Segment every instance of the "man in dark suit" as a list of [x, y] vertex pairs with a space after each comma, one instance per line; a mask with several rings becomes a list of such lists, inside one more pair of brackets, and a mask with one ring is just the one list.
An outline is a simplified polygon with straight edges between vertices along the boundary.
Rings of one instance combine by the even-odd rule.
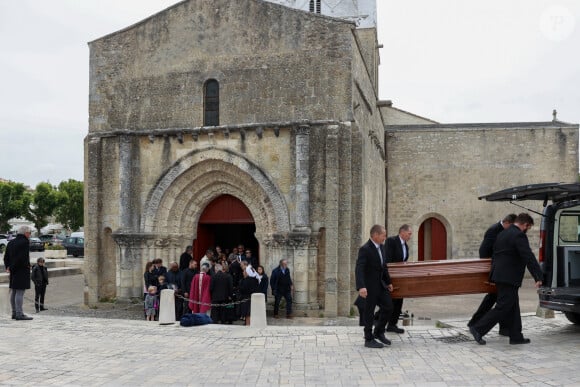
[[[210, 284], [210, 289], [212, 304], [224, 304], [232, 299], [233, 291], [233, 281], [232, 276], [228, 273], [223, 271], [223, 268], [221, 264], [215, 264], [215, 273], [212, 277], [212, 280]], [[231, 318], [226, 315], [227, 309], [223, 306], [214, 306], [211, 309], [211, 318], [216, 323], [220, 322], [223, 323], [231, 323]]]
[[31, 275], [30, 268], [29, 245], [29, 240], [31, 233], [30, 227], [26, 226], [21, 226], [15, 239], [11, 240], [6, 247], [4, 255], [4, 263], [6, 270], [9, 274], [10, 301], [12, 310], [12, 319], [19, 320], [32, 320], [33, 318], [24, 314], [23, 309], [23, 303], [25, 290], [30, 289]]
[[[479, 255], [480, 259], [487, 259], [492, 257], [494, 245], [498, 235], [513, 224], [516, 218], [516, 214], [510, 214], [505, 216], [503, 220], [489, 227], [485, 233], [484, 238], [479, 249]], [[488, 312], [492, 309], [496, 302], [497, 298], [497, 293], [488, 293], [482, 301], [479, 307], [468, 323], [468, 327], [472, 326]], [[500, 335], [509, 336], [509, 332], [504, 323], [500, 321]]]
[[[393, 306], [390, 294], [393, 288], [386, 264], [386, 252], [383, 245], [386, 239], [386, 230], [384, 226], [378, 225], [374, 225], [370, 231], [370, 240], [359, 249], [355, 272], [356, 276], [356, 286], [360, 296], [365, 299], [364, 324], [365, 347], [374, 348], [382, 348], [386, 345], [392, 344], [385, 336], [384, 332], [388, 320], [392, 312]], [[379, 318], [373, 334], [374, 309], [378, 305], [380, 309], [379, 314]]]
[[187, 246], [185, 251], [180, 257], [179, 266], [179, 270], [182, 271], [186, 270], [189, 266], [191, 259], [193, 259], [193, 251], [192, 246]]
[[[390, 237], [386, 240], [387, 258], [387, 263], [402, 262], [406, 262], [409, 257], [409, 248], [407, 243], [410, 239], [412, 235], [412, 229], [408, 224], [404, 224], [399, 229], [398, 235]], [[404, 329], [398, 327], [397, 324], [402, 310], [403, 300], [404, 299], [398, 298], [392, 300], [393, 302], [393, 311], [387, 325], [387, 331], [397, 333], [399, 334], [404, 333]]]
[[514, 224], [499, 234], [495, 243], [490, 276], [490, 281], [496, 284], [497, 290], [497, 301], [495, 307], [487, 313], [476, 323], [469, 328], [477, 343], [482, 345], [486, 343], [482, 337], [486, 334], [500, 321], [504, 321], [509, 329], [510, 344], [528, 344], [530, 340], [523, 337], [518, 294], [518, 290], [522, 283], [526, 265], [536, 282], [536, 287], [541, 286], [542, 271], [530, 247], [526, 233], [534, 224], [532, 217], [526, 213], [521, 213], [516, 218]]
[[257, 258], [253, 257], [250, 249], [246, 249], [245, 253], [246, 254], [242, 256], [241, 260], [245, 260], [246, 261], [255, 269], [256, 269], [258, 265], [258, 261]]

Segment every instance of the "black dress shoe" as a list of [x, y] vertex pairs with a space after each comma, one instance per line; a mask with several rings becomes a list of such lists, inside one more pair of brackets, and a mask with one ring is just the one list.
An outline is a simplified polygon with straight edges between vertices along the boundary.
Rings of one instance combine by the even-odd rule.
[[388, 340], [384, 334], [376, 334], [375, 333], [374, 338], [382, 343], [387, 346], [389, 346], [391, 345], [391, 341], [389, 339]]
[[481, 345], [485, 345], [486, 343], [486, 342], [479, 333], [479, 332], [476, 331], [474, 327], [470, 327], [469, 330], [471, 334], [472, 334], [476, 342]]
[[382, 348], [385, 346], [373, 339], [370, 340], [365, 340], [365, 347], [370, 348]]
[[386, 329], [386, 331], [395, 333], [400, 334], [404, 333], [405, 331], [404, 329], [400, 328], [399, 327], [395, 325], [396, 326], [388, 326]]
[[29, 316], [25, 315], [20, 315], [22, 316], [17, 316], [16, 315], [15, 320], [21, 321], [28, 320], [33, 320], [33, 318]]
[[47, 311], [48, 309], [44, 307], [42, 307], [41, 306], [40, 311]]
[[528, 338], [523, 338], [523, 337], [520, 339], [510, 339], [509, 343], [512, 345], [524, 344], [528, 344], [532, 341]]
[[15, 320], [16, 318], [16, 314], [14, 313], [12, 313], [12, 319]]

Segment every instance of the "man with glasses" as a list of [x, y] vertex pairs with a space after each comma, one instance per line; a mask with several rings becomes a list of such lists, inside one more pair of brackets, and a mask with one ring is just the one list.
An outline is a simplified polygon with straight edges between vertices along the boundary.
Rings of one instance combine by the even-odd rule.
[[4, 257], [4, 263], [6, 270], [9, 274], [10, 301], [12, 309], [12, 319], [19, 320], [32, 320], [33, 318], [25, 315], [23, 312], [23, 303], [25, 290], [30, 288], [31, 276], [30, 267], [29, 244], [29, 239], [31, 235], [31, 229], [27, 226], [21, 226], [18, 231], [17, 237], [12, 240], [7, 245]]
[[497, 292], [497, 299], [495, 307], [484, 315], [481, 319], [469, 328], [471, 333], [478, 344], [485, 346], [486, 342], [482, 337], [486, 334], [500, 321], [505, 322], [509, 330], [509, 344], [527, 344], [531, 341], [523, 336], [519, 302], [518, 290], [522, 283], [526, 265], [536, 282], [536, 287], [541, 287], [542, 271], [530, 247], [526, 233], [534, 224], [532, 217], [526, 213], [521, 213], [516, 218], [514, 224], [498, 235], [494, 247], [490, 277], [490, 281], [496, 284]]
[[245, 256], [241, 259], [247, 261], [253, 268], [257, 268], [258, 264], [258, 263], [256, 258], [252, 256], [252, 253], [250, 249], [246, 249], [245, 254]]

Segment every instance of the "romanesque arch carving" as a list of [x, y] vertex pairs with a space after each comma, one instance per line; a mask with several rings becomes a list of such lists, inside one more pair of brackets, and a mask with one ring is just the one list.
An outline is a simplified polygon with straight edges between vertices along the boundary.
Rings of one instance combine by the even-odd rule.
[[177, 161], [159, 180], [150, 193], [144, 207], [141, 223], [141, 231], [147, 233], [161, 233], [171, 235], [181, 234], [186, 230], [194, 230], [204, 208], [219, 195], [226, 193], [238, 198], [248, 207], [256, 222], [256, 233], [265, 235], [274, 232], [288, 232], [290, 228], [289, 216], [286, 201], [272, 180], [263, 170], [247, 159], [230, 150], [210, 148], [191, 152]]

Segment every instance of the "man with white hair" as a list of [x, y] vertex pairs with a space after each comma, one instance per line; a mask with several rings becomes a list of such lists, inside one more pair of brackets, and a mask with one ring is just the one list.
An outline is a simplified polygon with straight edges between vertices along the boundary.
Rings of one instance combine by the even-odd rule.
[[29, 226], [20, 226], [16, 238], [8, 243], [4, 256], [4, 263], [6, 270], [9, 274], [10, 301], [12, 310], [12, 319], [19, 320], [32, 320], [33, 318], [25, 315], [23, 312], [23, 303], [25, 290], [30, 288], [31, 277], [30, 270], [29, 241], [31, 230]]

